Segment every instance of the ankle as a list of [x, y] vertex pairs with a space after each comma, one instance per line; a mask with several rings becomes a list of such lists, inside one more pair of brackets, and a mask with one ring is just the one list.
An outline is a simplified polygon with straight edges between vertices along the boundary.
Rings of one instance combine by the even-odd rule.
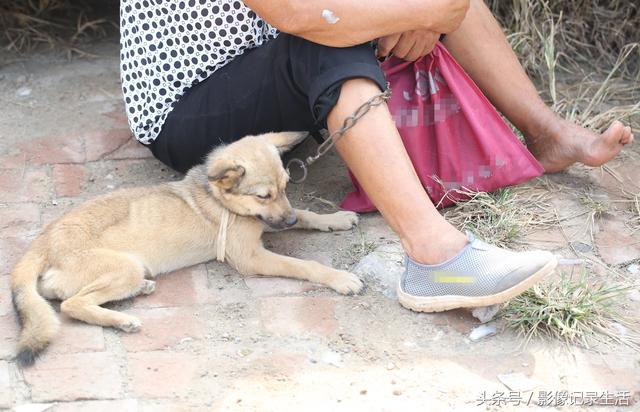
[[402, 244], [408, 256], [413, 260], [419, 263], [426, 264], [438, 264], [447, 261], [459, 253], [464, 247], [468, 241], [465, 235], [449, 225], [444, 231], [433, 230], [429, 232], [422, 232], [418, 236], [401, 238]]
[[545, 107], [534, 111], [531, 116], [530, 115], [525, 124], [520, 129], [525, 137], [527, 144], [539, 144], [548, 141], [548, 139], [555, 139], [561, 132], [563, 121], [564, 120], [546, 106]]

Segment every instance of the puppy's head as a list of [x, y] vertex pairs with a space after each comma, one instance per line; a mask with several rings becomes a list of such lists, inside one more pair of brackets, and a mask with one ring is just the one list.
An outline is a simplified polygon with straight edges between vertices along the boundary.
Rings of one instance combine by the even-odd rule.
[[212, 152], [207, 159], [207, 172], [209, 184], [213, 195], [229, 210], [239, 215], [256, 217], [275, 229], [281, 229], [294, 225], [298, 219], [285, 194], [288, 177], [281, 160], [280, 153], [288, 150], [304, 139], [308, 133], [296, 132], [282, 132], [246, 137]]

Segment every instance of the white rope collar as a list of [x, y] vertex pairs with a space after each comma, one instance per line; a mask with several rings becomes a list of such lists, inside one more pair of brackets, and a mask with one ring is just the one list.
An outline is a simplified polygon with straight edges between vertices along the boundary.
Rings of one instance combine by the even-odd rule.
[[226, 251], [227, 235], [229, 227], [232, 225], [235, 219], [235, 214], [231, 214], [227, 208], [223, 208], [222, 213], [220, 220], [219, 228], [216, 241], [216, 260], [220, 262], [224, 262], [225, 260]]

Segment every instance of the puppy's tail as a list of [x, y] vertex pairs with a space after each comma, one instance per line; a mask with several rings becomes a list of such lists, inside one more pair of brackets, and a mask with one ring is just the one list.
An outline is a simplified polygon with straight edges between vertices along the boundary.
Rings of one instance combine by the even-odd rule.
[[33, 364], [38, 353], [46, 348], [59, 329], [59, 321], [53, 309], [43, 297], [37, 292], [37, 284], [39, 276], [45, 269], [47, 265], [47, 259], [39, 250], [37, 243], [25, 254], [15, 267], [12, 273], [12, 301], [22, 328], [18, 348], [17, 360], [21, 366], [29, 366]]

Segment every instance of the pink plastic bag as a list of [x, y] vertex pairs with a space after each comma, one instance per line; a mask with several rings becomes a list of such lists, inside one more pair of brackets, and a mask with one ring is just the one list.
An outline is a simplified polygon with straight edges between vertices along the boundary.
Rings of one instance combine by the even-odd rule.
[[[415, 62], [407, 62], [393, 57], [381, 64], [393, 93], [388, 105], [407, 151], [422, 183], [435, 205], [445, 207], [465, 198], [454, 189], [466, 188], [477, 191], [493, 191], [499, 188], [524, 182], [542, 174], [544, 169], [517, 138], [495, 109], [474, 83], [443, 46], [439, 42], [430, 54]], [[355, 191], [348, 194], [341, 204], [341, 208], [359, 212], [368, 212], [377, 210], [354, 176], [350, 173]]]

